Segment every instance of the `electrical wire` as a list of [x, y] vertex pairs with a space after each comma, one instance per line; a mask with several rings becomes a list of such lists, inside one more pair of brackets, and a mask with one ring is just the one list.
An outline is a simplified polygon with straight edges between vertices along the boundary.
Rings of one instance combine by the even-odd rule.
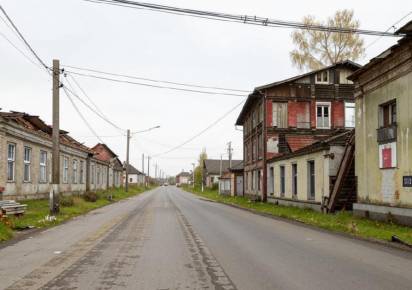
[[160, 153], [152, 155], [152, 157], [156, 157], [170, 153], [182, 147], [195, 139], [203, 134], [207, 131], [212, 128], [231, 113], [244, 103], [244, 99], [243, 101], [237, 104], [232, 108], [204, 129], [202, 130], [198, 133], [188, 139], [180, 144], [162, 153]]
[[9, 22], [26, 46], [34, 56], [44, 68], [48, 71], [51, 69], [46, 65], [46, 64], [38, 55], [31, 46], [28, 42], [24, 37], [17, 27], [11, 19], [7, 13], [1, 5], [0, 4], [0, 9], [3, 13]]
[[105, 143], [92, 127], [88, 122], [81, 112], [68, 92], [67, 87], [63, 85], [63, 90], [65, 93], [67, 97], [78, 114], [88, 128], [91, 132], [101, 143], [105, 144]]
[[[394, 28], [396, 29], [396, 25], [398, 25], [398, 24], [409, 16], [412, 15], [412, 11], [410, 11], [389, 27], [388, 28], [388, 29], [384, 31], [387, 32]], [[379, 41], [384, 36], [381, 36], [377, 38], [365, 47], [365, 51], [366, 50], [373, 45]]]
[[403, 36], [401, 35], [396, 35], [393, 33], [370, 30], [345, 28], [339, 27], [332, 27], [321, 25], [310, 25], [299, 22], [276, 20], [262, 17], [243, 15], [239, 15], [190, 9], [168, 6], [157, 4], [123, 0], [82, 0], [88, 2], [102, 4], [106, 4], [125, 7], [142, 9], [159, 12], [189, 16], [194, 17], [207, 18], [213, 20], [217, 20], [233, 22], [247, 24], [264, 26], [288, 28], [312, 30], [330, 32], [357, 34], [381, 36]]
[[156, 85], [138, 82], [119, 79], [118, 79], [91, 74], [86, 74], [77, 72], [69, 71], [65, 70], [69, 74], [73, 74], [85, 77], [93, 78], [103, 80], [120, 83], [124, 83], [128, 84], [148, 87], [162, 89], [166, 89], [171, 90], [188, 92], [205, 94], [212, 95], [238, 96], [245, 97], [245, 94], [241, 94], [229, 93], [222, 92], [204, 91], [191, 89], [179, 88], [175, 87], [167, 86]]
[[[123, 133], [126, 130], [124, 130], [108, 119], [104, 116], [98, 112], [93, 108], [86, 102], [72, 89], [66, 87], [67, 90], [76, 98], [81, 102], [90, 110], [94, 113], [100, 118], [109, 124]], [[70, 81], [69, 81], [66, 76], [66, 80], [70, 85]]]
[[114, 76], [127, 78], [134, 79], [159, 83], [171, 84], [181, 86], [198, 88], [207, 89], [220, 90], [227, 91], [242, 92], [246, 93], [250, 92], [249, 90], [233, 89], [213, 86], [209, 86], [194, 84], [176, 82], [161, 80], [154, 79], [141, 77], [130, 75], [115, 73], [108, 72], [94, 69], [78, 67], [76, 66], [64, 65], [65, 67], [83, 71], [85, 71]]

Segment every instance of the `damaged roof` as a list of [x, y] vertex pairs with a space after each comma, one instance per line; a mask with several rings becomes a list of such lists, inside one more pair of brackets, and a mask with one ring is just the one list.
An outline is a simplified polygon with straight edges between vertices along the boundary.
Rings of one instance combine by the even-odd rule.
[[[23, 128], [27, 131], [34, 134], [52, 141], [52, 126], [48, 125], [38, 116], [22, 112], [10, 111], [12, 112], [0, 112], [0, 117], [6, 121], [13, 123]], [[76, 140], [68, 135], [69, 132], [60, 129], [60, 144], [61, 144], [89, 153], [93, 153], [91, 149]]]

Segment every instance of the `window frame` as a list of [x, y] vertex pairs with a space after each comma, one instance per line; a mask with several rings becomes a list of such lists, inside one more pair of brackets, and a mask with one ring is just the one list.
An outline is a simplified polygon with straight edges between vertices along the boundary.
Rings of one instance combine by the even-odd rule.
[[[15, 174], [16, 168], [15, 164], [16, 160], [16, 149], [17, 147], [15, 143], [7, 143], [7, 182], [15, 182], [15, 178], [16, 178]], [[10, 148], [14, 148], [13, 149], [12, 157], [10, 157]], [[12, 169], [11, 172], [10, 172], [10, 164], [12, 165]], [[11, 173], [11, 179], [10, 177], [10, 173]]]
[[292, 197], [297, 197], [298, 193], [298, 168], [297, 163], [292, 163], [291, 167], [292, 179]]
[[32, 152], [32, 148], [28, 146], [24, 146], [23, 153], [23, 182], [26, 183], [30, 183], [31, 181], [31, 168]]
[[[316, 102], [316, 112], [315, 110], [316, 118], [316, 128], [319, 129], [331, 129], [331, 122], [332, 116], [331, 112], [332, 106], [331, 102]], [[321, 117], [323, 121], [322, 123], [324, 123], [325, 113], [324, 115], [324, 110], [323, 108], [328, 107], [328, 127], [323, 127], [325, 126], [320, 127], [319, 125], [318, 118], [318, 107], [322, 107], [322, 116]]]
[[[355, 128], [356, 124], [356, 107], [355, 102], [349, 101], [345, 101], [344, 104], [344, 119], [345, 125], [344, 123], [345, 128]], [[348, 126], [347, 112], [347, 108], [353, 109], [353, 120], [350, 120], [350, 122], [354, 125], [352, 126]], [[348, 106], [349, 104], [353, 106], [349, 107]]]
[[[315, 83], [318, 84], [329, 84], [330, 76], [329, 70], [325, 70], [321, 71], [317, 73], [316, 72], [315, 79]], [[321, 80], [319, 82], [318, 78], [318, 74], [319, 75], [321, 76]], [[326, 74], [326, 80], [325, 82], [324, 77]]]
[[[39, 157], [39, 183], [46, 183], [48, 182], [47, 173], [47, 158], [48, 152], [44, 150], [40, 150]], [[44, 177], [43, 179], [42, 173], [42, 169], [44, 169]], [[42, 161], [42, 156], [44, 156], [44, 164]]]
[[[315, 160], [308, 160], [307, 163], [307, 181], [308, 187], [307, 185], [308, 191], [308, 200], [315, 200], [316, 198], [316, 175]], [[311, 168], [313, 168], [313, 173], [312, 175], [312, 171]], [[314, 166], [312, 167], [311, 167], [312, 165]]]
[[67, 156], [63, 156], [63, 183], [66, 184], [68, 183], [69, 179], [69, 158]]
[[77, 184], [78, 182], [78, 161], [77, 159], [73, 159], [72, 162], [72, 182], [73, 184]]
[[285, 165], [281, 165], [279, 166], [280, 174], [279, 172], [280, 184], [280, 196], [283, 197], [285, 196], [286, 192], [286, 170]]
[[[389, 101], [381, 104], [379, 104], [378, 111], [378, 128], [387, 128], [397, 124], [397, 103], [396, 99], [393, 99]], [[388, 124], [385, 124], [385, 107], [388, 107], [388, 117], [387, 115], [388, 120]], [[395, 110], [392, 109], [395, 108]], [[395, 111], [395, 113], [392, 112]]]
[[79, 165], [79, 182], [80, 184], [84, 184], [84, 161], [82, 160], [80, 160]]

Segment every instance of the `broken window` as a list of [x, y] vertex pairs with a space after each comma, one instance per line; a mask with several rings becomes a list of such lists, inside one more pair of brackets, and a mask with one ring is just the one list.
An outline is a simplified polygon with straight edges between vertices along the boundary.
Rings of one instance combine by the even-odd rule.
[[292, 192], [293, 196], [297, 196], [297, 177], [298, 179], [297, 170], [297, 164], [295, 163], [293, 164], [292, 165]]
[[327, 71], [321, 71], [323, 72], [318, 72], [316, 75], [316, 83], [319, 84], [328, 84], [329, 82], [329, 72]]
[[280, 196], [283, 197], [284, 197], [285, 193], [285, 166], [281, 165], [280, 168]]
[[397, 114], [396, 101], [391, 101], [391, 102], [383, 104], [379, 106], [379, 126], [380, 128], [389, 127], [394, 124], [396, 124]]
[[272, 107], [272, 124], [274, 127], [281, 128], [287, 128], [288, 124], [287, 119], [287, 103], [285, 103], [273, 102]]
[[310, 162], [309, 160], [307, 164], [308, 172], [308, 199], [310, 200], [314, 200], [315, 198], [315, 163], [312, 159]]

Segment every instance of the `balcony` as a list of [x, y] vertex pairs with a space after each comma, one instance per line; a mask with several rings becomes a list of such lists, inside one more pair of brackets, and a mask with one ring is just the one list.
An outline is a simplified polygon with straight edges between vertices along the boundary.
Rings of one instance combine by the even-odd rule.
[[397, 137], [397, 125], [395, 124], [391, 124], [390, 126], [386, 127], [378, 128], [377, 131], [377, 142], [380, 143], [385, 143], [392, 142], [396, 141]]

